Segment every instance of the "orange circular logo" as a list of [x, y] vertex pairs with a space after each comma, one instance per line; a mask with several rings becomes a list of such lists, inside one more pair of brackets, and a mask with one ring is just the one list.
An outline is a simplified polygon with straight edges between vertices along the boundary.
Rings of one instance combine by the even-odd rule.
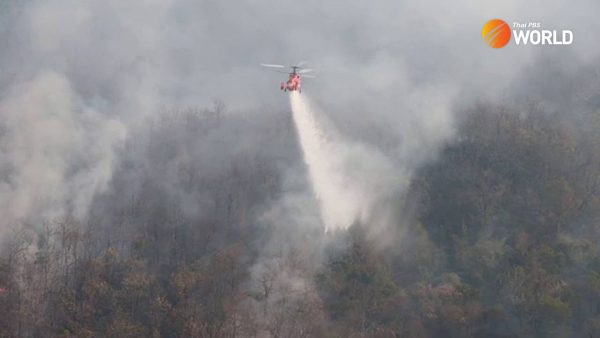
[[483, 27], [482, 32], [482, 37], [485, 43], [487, 43], [490, 47], [495, 48], [499, 48], [503, 47], [510, 41], [511, 35], [511, 31], [509, 25], [505, 21], [498, 19], [492, 19], [486, 23]]

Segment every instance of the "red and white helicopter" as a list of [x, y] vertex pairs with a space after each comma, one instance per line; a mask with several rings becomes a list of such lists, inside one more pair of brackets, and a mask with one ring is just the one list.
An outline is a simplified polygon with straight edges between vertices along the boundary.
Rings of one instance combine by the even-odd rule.
[[[297, 91], [301, 93], [301, 74], [303, 74], [302, 77], [311, 78], [316, 78], [313, 75], [305, 74], [313, 71], [313, 69], [302, 68], [308, 62], [304, 61], [292, 66], [285, 67], [287, 66], [276, 64], [261, 64], [261, 66], [271, 68], [275, 68], [274, 71], [282, 73], [287, 73], [289, 76], [287, 82], [281, 82], [280, 89], [284, 91]], [[291, 72], [284, 71], [279, 69], [289, 68], [287, 67], [291, 68]]]

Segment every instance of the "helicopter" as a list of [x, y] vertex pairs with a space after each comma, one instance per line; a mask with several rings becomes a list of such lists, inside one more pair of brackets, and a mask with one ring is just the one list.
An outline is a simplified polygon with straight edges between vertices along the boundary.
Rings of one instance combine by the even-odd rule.
[[[289, 77], [287, 81], [280, 84], [280, 89], [285, 92], [290, 91], [297, 91], [301, 94], [301, 77], [311, 78], [315, 78], [315, 75], [305, 74], [313, 71], [313, 69], [308, 69], [303, 66], [307, 64], [306, 60], [295, 65], [286, 67], [286, 66], [278, 64], [261, 64], [261, 66], [269, 68], [273, 68], [272, 70], [282, 73], [287, 73]], [[279, 69], [290, 68], [292, 72], [281, 70]]]

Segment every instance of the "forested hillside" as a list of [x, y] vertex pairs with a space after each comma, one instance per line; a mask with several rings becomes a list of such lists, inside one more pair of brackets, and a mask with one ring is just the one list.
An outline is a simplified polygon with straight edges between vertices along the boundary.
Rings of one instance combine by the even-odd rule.
[[377, 336], [500, 337], [592, 337], [600, 335], [600, 306], [598, 237], [600, 209], [599, 187], [600, 181], [600, 138], [596, 128], [599, 120], [597, 114], [582, 117], [589, 124], [586, 128], [574, 129], [573, 123], [537, 110], [516, 111], [503, 107], [477, 106], [467, 117], [457, 142], [446, 147], [439, 159], [423, 168], [414, 182], [411, 196], [418, 196], [418, 210], [411, 228], [392, 254], [376, 251], [357, 228], [350, 231], [351, 245], [347, 250], [329, 259], [318, 279], [327, 313], [341, 336], [358, 336], [364, 331]]
[[15, 226], [3, 242], [0, 263], [0, 331], [2, 337], [478, 337], [600, 337], [600, 132], [600, 119], [597, 113], [565, 118], [565, 114], [552, 114], [535, 105], [518, 108], [480, 104], [464, 113], [456, 139], [446, 145], [438, 158], [422, 167], [413, 178], [409, 192], [394, 204], [404, 217], [389, 225], [393, 240], [381, 241], [369, 231], [368, 224], [356, 224], [349, 229], [325, 234], [316, 226], [298, 229], [299, 224], [278, 223], [268, 216], [281, 198], [303, 182], [304, 169], [289, 113], [280, 113], [252, 119], [229, 113], [219, 104], [212, 109], [169, 112], [154, 121], [150, 133], [130, 138], [121, 154], [122, 161], [107, 192], [95, 198], [89, 218], [82, 222], [69, 217]]

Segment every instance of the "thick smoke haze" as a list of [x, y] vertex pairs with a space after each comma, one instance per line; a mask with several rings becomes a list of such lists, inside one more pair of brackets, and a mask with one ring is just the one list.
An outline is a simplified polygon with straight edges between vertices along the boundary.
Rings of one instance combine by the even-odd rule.
[[[570, 336], [584, 326], [600, 334], [598, 232], [599, 197], [597, 116], [600, 105], [599, 1], [437, 1], [199, 0], [0, 0], [0, 314], [0, 336], [162, 336], [207, 337]], [[518, 46], [513, 43], [493, 50], [481, 40], [482, 25], [493, 18], [522, 23], [540, 23], [542, 29], [573, 31], [574, 43], [568, 46]], [[266, 70], [260, 63], [292, 65], [306, 60], [317, 78], [302, 78], [302, 93], [278, 90], [287, 75]]]
[[[293, 63], [305, 58], [318, 70], [319, 78], [305, 82], [305, 90], [349, 142], [379, 148], [406, 181], [411, 171], [435, 156], [437, 150], [454, 135], [455, 118], [452, 111], [459, 98], [462, 105], [473, 97], [502, 98], [517, 79], [522, 68], [535, 63], [544, 53], [565, 54], [587, 63], [597, 55], [597, 44], [593, 43], [597, 22], [591, 18], [599, 6], [591, 0], [572, 4], [566, 12], [564, 2], [537, 2], [538, 6], [512, 1], [486, 6], [463, 2], [448, 4], [387, 1], [375, 3], [351, 2], [336, 3], [281, 1], [274, 3], [262, 1], [223, 2], [211, 1], [48, 1], [2, 1], [1, 30], [3, 49], [0, 62], [2, 169], [1, 196], [3, 217], [2, 230], [22, 222], [71, 215], [84, 217], [94, 195], [104, 190], [120, 160], [118, 150], [128, 135], [138, 134], [159, 111], [173, 107], [207, 106], [216, 99], [226, 102], [229, 114], [262, 114], [263, 107], [288, 112], [287, 98], [276, 91], [280, 78], [257, 67], [260, 62]], [[575, 33], [575, 43], [568, 47], [510, 47], [494, 51], [480, 42], [480, 26], [491, 17], [520, 22], [541, 22], [543, 28], [570, 29]]]
[[122, 123], [107, 117], [91, 108], [80, 103], [68, 81], [58, 73], [50, 71], [36, 75], [34, 79], [20, 87], [9, 88], [7, 92], [8, 96], [1, 104], [3, 130], [2, 137], [3, 143], [1, 164], [3, 177], [0, 193], [4, 226], [16, 226], [18, 221], [39, 222], [45, 219], [53, 219], [71, 214], [80, 219], [86, 216], [88, 209], [95, 194], [103, 191], [111, 178], [113, 169], [116, 163], [116, 150], [123, 142], [126, 136], [126, 130]]

